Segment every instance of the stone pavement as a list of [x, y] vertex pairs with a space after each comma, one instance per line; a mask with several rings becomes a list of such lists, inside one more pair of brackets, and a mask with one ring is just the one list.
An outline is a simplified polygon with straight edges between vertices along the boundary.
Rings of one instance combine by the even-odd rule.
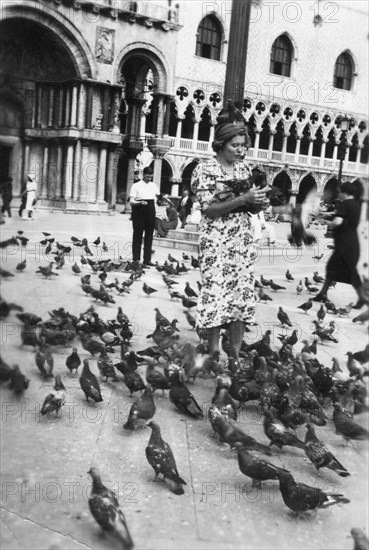
[[[164, 483], [153, 483], [153, 471], [146, 460], [145, 449], [151, 432], [148, 428], [134, 434], [122, 429], [133, 399], [122, 381], [101, 383], [104, 401], [98, 405], [87, 404], [77, 378], [69, 375], [64, 363], [72, 347], [56, 349], [54, 373], [60, 372], [67, 389], [67, 402], [59, 419], [41, 417], [39, 410], [52, 385], [39, 377], [32, 348], [20, 346], [20, 328], [14, 312], [1, 323], [2, 356], [8, 364], [18, 364], [31, 380], [28, 390], [18, 401], [4, 383], [0, 389], [2, 404], [1, 435], [1, 463], [2, 549], [116, 549], [119, 545], [113, 540], [102, 536], [87, 507], [90, 481], [87, 471], [93, 465], [99, 466], [103, 481], [117, 492], [137, 549], [303, 549], [352, 549], [354, 544], [348, 533], [354, 525], [368, 532], [368, 446], [364, 441], [343, 446], [341, 438], [335, 434], [331, 421], [317, 432], [352, 475], [344, 479], [325, 469], [319, 477], [301, 450], [288, 448], [272, 456], [270, 461], [289, 469], [297, 480], [341, 493], [352, 500], [350, 504], [328, 508], [311, 517], [297, 520], [283, 503], [277, 482], [264, 483], [261, 490], [252, 489], [250, 480], [240, 473], [234, 453], [214, 438], [207, 418], [195, 421], [176, 412], [168, 397], [155, 393], [157, 409], [155, 420], [161, 425], [163, 438], [172, 446], [180, 475], [187, 481], [183, 497], [172, 494]], [[81, 292], [80, 280], [70, 269], [75, 260], [79, 263], [80, 249], [74, 249], [59, 276], [47, 281], [34, 271], [51, 260], [39, 243], [44, 230], [66, 245], [72, 235], [94, 241], [98, 235], [109, 246], [108, 254], [92, 246], [95, 257], [130, 257], [131, 226], [127, 215], [86, 215], [39, 211], [34, 222], [24, 222], [14, 217], [1, 226], [1, 241], [21, 230], [31, 239], [25, 249], [11, 248], [0, 250], [3, 268], [15, 273], [14, 278], [2, 279], [1, 297], [47, 319], [50, 309], [61, 307], [76, 315], [88, 309], [92, 300]], [[296, 282], [316, 271], [324, 275], [324, 263], [330, 253], [321, 230], [316, 230], [320, 240], [314, 248], [297, 251], [286, 245], [287, 224], [277, 224], [277, 234], [283, 246], [277, 251], [263, 249], [256, 266], [258, 272], [287, 288], [277, 293], [267, 291], [274, 301], [257, 305], [256, 318], [258, 323], [247, 336], [247, 342], [255, 341], [269, 327], [272, 331], [274, 348], [279, 348], [278, 334], [287, 333], [278, 324], [276, 314], [280, 304], [288, 314], [301, 339], [310, 336], [318, 304], [309, 315], [295, 307], [307, 299], [308, 294], [296, 295]], [[180, 302], [171, 301], [159, 273], [152, 267], [140, 281], [134, 282], [130, 295], [116, 296], [116, 305], [95, 306], [102, 319], [114, 319], [120, 304], [134, 326], [132, 349], [138, 350], [153, 343], [145, 337], [154, 329], [154, 306], [166, 316], [179, 319], [180, 340], [198, 344], [197, 334], [188, 326]], [[368, 341], [368, 326], [352, 324], [353, 313], [347, 318], [326, 317], [336, 320], [338, 344], [318, 345], [318, 358], [329, 367], [334, 355], [344, 367], [347, 350], [362, 350]], [[240, 424], [249, 434], [266, 443], [258, 408], [252, 403], [242, 408]], [[199, 378], [190, 387], [206, 414], [214, 389], [214, 380]], [[338, 307], [356, 299], [352, 287], [338, 284], [329, 295]], [[157, 247], [153, 259], [161, 264], [170, 252], [180, 259], [182, 251]], [[199, 274], [198, 269], [178, 278], [180, 291], [187, 280], [195, 289]], [[142, 281], [159, 290], [149, 298], [142, 291]], [[97, 372], [96, 359], [89, 356], [76, 342], [82, 357], [89, 357], [92, 370]], [[15, 265], [26, 257], [28, 266], [23, 273], [15, 272]], [[108, 281], [126, 279], [126, 273], [108, 273]], [[288, 284], [284, 274], [288, 267], [296, 281]], [[362, 244], [367, 244], [367, 227], [361, 227]], [[367, 425], [367, 414], [355, 418], [361, 425]], [[93, 287], [98, 283], [97, 275], [92, 275]], [[323, 253], [323, 259], [318, 261], [312, 257]], [[361, 269], [368, 258], [363, 255]], [[303, 427], [298, 435], [305, 437]]]

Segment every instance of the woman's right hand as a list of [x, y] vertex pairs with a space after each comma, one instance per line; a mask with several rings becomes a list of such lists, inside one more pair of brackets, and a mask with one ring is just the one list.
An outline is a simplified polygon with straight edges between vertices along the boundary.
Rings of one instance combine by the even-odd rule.
[[245, 193], [239, 196], [241, 206], [242, 205], [248, 204], [255, 205], [255, 204], [259, 205], [264, 203], [266, 198], [266, 193], [268, 189], [267, 187], [263, 188], [257, 188], [253, 186], [253, 188], [252, 188]]

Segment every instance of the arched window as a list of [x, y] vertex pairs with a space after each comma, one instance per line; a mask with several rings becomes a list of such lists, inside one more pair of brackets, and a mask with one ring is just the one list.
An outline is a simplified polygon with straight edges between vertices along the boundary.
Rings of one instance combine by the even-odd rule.
[[292, 61], [293, 47], [291, 42], [287, 36], [281, 34], [274, 42], [272, 46], [270, 64], [270, 72], [274, 74], [285, 76], [289, 77], [291, 73], [291, 65]]
[[334, 87], [341, 89], [347, 90], [351, 90], [353, 71], [353, 62], [351, 57], [346, 51], [337, 58], [334, 71]]
[[220, 61], [221, 39], [222, 34], [220, 25], [214, 16], [209, 15], [202, 20], [198, 28], [197, 34], [196, 51], [196, 55], [202, 57]]

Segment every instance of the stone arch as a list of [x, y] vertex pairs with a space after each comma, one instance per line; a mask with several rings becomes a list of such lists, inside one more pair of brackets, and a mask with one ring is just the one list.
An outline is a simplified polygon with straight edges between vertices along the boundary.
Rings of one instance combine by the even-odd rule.
[[135, 42], [128, 45], [121, 50], [114, 62], [113, 71], [117, 82], [121, 81], [122, 68], [127, 61], [137, 58], [143, 61], [152, 71], [154, 79], [154, 87], [155, 93], [170, 93], [170, 84], [172, 81], [172, 70], [164, 55], [155, 45], [142, 42]]
[[298, 184], [298, 193], [296, 197], [296, 203], [301, 204], [305, 199], [308, 193], [314, 189], [318, 190], [318, 185], [316, 175], [311, 172], [307, 172], [309, 173], [302, 175]]
[[76, 73], [80, 78], [96, 78], [97, 74], [97, 70], [94, 56], [87, 42], [77, 28], [62, 13], [58, 12], [55, 18], [55, 11], [44, 5], [22, 3], [18, 5], [12, 3], [3, 7], [4, 13], [4, 21], [15, 19], [21, 19], [31, 21], [46, 28], [50, 33], [50, 31], [61, 40], [70, 53], [72, 62]]
[[289, 197], [291, 193], [292, 189], [292, 179], [290, 175], [287, 170], [281, 170], [275, 174], [272, 185], [277, 189], [276, 197], [275, 197], [273, 206], [282, 206], [288, 203]]
[[193, 171], [197, 165], [201, 162], [199, 158], [191, 158], [193, 159], [188, 159], [188, 161], [181, 167], [182, 191], [185, 187], [186, 188], [190, 189], [191, 179], [191, 178]]

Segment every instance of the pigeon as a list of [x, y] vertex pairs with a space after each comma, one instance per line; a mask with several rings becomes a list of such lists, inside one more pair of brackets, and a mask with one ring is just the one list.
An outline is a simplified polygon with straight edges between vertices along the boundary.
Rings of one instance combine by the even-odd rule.
[[305, 454], [318, 470], [321, 468], [326, 467], [336, 472], [340, 477], [348, 477], [350, 474], [335, 457], [317, 437], [313, 426], [309, 422], [307, 425], [307, 430], [305, 438]]
[[320, 284], [324, 282], [324, 277], [320, 276], [316, 270], [313, 275], [313, 279], [315, 283]]
[[369, 438], [369, 432], [364, 428], [353, 420], [343, 409], [339, 403], [334, 403], [333, 421], [336, 429], [336, 434], [341, 434], [346, 441], [353, 440], [365, 440]]
[[146, 373], [145, 378], [146, 376], [146, 382], [152, 386], [153, 392], [157, 389], [161, 389], [164, 396], [164, 390], [168, 389], [169, 390], [171, 386], [171, 383], [164, 374], [159, 371], [155, 369], [153, 364], [148, 364], [147, 366]]
[[14, 274], [0, 267], [0, 276], [4, 278], [7, 278], [14, 277]]
[[103, 401], [102, 397], [99, 383], [95, 375], [90, 371], [89, 366], [88, 360], [84, 358], [83, 363], [83, 369], [79, 381], [81, 387], [86, 397], [87, 402], [90, 398], [97, 403]]
[[123, 374], [124, 378], [124, 382], [130, 392], [130, 396], [132, 396], [134, 392], [140, 391], [144, 390], [146, 386], [144, 381], [138, 372], [130, 365], [129, 365], [127, 361], [122, 361], [114, 365], [117, 370]]
[[320, 322], [322, 322], [324, 319], [326, 315], [326, 311], [322, 303], [320, 307], [320, 308], [317, 313], [317, 317]]
[[21, 272], [22, 271], [26, 268], [26, 260], [25, 260], [21, 262], [16, 265], [16, 270]]
[[193, 290], [188, 282], [186, 282], [184, 291], [186, 295], [190, 298], [197, 298], [198, 296], [198, 294]]
[[172, 289], [168, 287], [168, 292], [170, 296], [171, 300], [178, 299], [182, 299], [183, 297], [183, 295], [177, 291], [173, 290]]
[[190, 260], [190, 257], [186, 254], [183, 252], [182, 255], [183, 260], [188, 261]]
[[358, 360], [354, 358], [354, 354], [349, 351], [345, 354], [348, 356], [347, 364], [347, 368], [349, 372], [350, 377], [354, 377], [358, 380], [362, 380], [364, 376], [369, 376], [369, 370], [364, 368]]
[[93, 241], [93, 243], [96, 247], [97, 246], [99, 245], [101, 241], [100, 237], [99, 235], [95, 241]]
[[305, 444], [300, 440], [293, 434], [287, 430], [283, 424], [278, 420], [273, 417], [272, 412], [264, 409], [264, 420], [263, 424], [264, 432], [270, 441], [269, 446], [275, 445], [281, 450], [283, 446], [291, 446], [303, 449], [305, 449]]
[[153, 394], [151, 386], [147, 383], [144, 393], [132, 404], [127, 421], [124, 425], [123, 428], [127, 430], [134, 430], [140, 427], [144, 427], [154, 416], [156, 411], [156, 406], [154, 401]]
[[21, 322], [30, 327], [34, 327], [42, 321], [42, 318], [32, 313], [28, 313], [27, 312], [23, 313], [17, 313], [17, 317]]
[[339, 317], [343, 316], [348, 317], [352, 309], [353, 303], [351, 303], [346, 306], [338, 308], [337, 307], [336, 313]]
[[354, 550], [369, 550], [369, 541], [365, 534], [361, 529], [357, 528], [352, 528], [350, 532], [354, 540]]
[[238, 463], [240, 471], [246, 476], [252, 478], [252, 487], [260, 488], [262, 481], [278, 479], [278, 474], [282, 472], [287, 472], [287, 471], [259, 458], [252, 455], [240, 443], [236, 443], [238, 458]]
[[50, 262], [48, 266], [45, 267], [41, 266], [36, 271], [36, 273], [40, 273], [45, 277], [43, 278], [48, 278], [52, 275], [58, 276], [60, 275], [56, 273], [52, 271], [52, 270], [54, 263], [55, 262]]
[[56, 374], [55, 380], [54, 391], [47, 395], [44, 401], [41, 409], [41, 413], [43, 416], [49, 413], [55, 411], [57, 416], [65, 402], [66, 394], [66, 389], [61, 380], [61, 376]]
[[306, 302], [305, 302], [299, 306], [297, 306], [298, 308], [303, 310], [306, 313], [311, 309], [313, 305], [312, 300], [312, 298], [308, 298], [310, 299]]
[[279, 290], [286, 289], [286, 287], [284, 287], [275, 283], [274, 282], [271, 278], [270, 283], [270, 285], [269, 285], [271, 289], [275, 291], [275, 292]]
[[194, 269], [198, 269], [200, 266], [198, 259], [194, 258], [191, 254], [191, 265]]
[[10, 380], [13, 369], [0, 357], [0, 384], [9, 380]]
[[[53, 377], [53, 373], [52, 372], [53, 368], [52, 367], [48, 369], [46, 367], [46, 359], [47, 359], [40, 346], [36, 346], [35, 361], [38, 368], [41, 374], [45, 379], [49, 377]], [[49, 362], [50, 360], [50, 355], [49, 357]]]
[[134, 546], [126, 521], [125, 517], [119, 505], [119, 502], [114, 492], [103, 485], [101, 478], [96, 468], [92, 467], [88, 472], [92, 478], [93, 481], [91, 493], [88, 501], [90, 510], [92, 515], [103, 531], [108, 533], [121, 542], [123, 550], [131, 550]]
[[261, 289], [260, 288], [258, 292], [259, 302], [263, 301], [265, 304], [268, 301], [272, 301], [273, 299]]
[[268, 447], [260, 443], [250, 436], [237, 426], [228, 421], [228, 413], [225, 408], [219, 409], [217, 406], [213, 405], [209, 408], [208, 416], [215, 433], [218, 433], [220, 440], [227, 443], [232, 448], [236, 447], [237, 443], [242, 445], [246, 449], [250, 451], [256, 451], [271, 456], [272, 454]]
[[350, 503], [349, 499], [345, 498], [341, 493], [328, 493], [316, 487], [314, 487], [301, 483], [296, 482], [291, 474], [285, 471], [279, 471], [278, 473], [279, 485], [282, 496], [284, 502], [291, 510], [297, 514], [311, 510], [315, 510], [319, 508], [326, 508], [334, 504], [341, 503]]
[[116, 382], [117, 378], [114, 366], [112, 361], [108, 356], [106, 351], [103, 352], [101, 352], [99, 357], [97, 361], [97, 366], [100, 373], [102, 377], [105, 377], [105, 382], [107, 381], [109, 377], [113, 379]]
[[296, 290], [297, 294], [301, 294], [302, 290], [303, 292], [303, 287], [301, 279], [298, 285], [297, 284]]
[[172, 385], [169, 391], [169, 396], [170, 400], [176, 407], [179, 411], [185, 414], [194, 418], [198, 418], [203, 417], [203, 413], [201, 408], [192, 394], [185, 384], [180, 380], [179, 372], [175, 371], [172, 376]]
[[280, 306], [278, 311], [277, 316], [278, 319], [282, 325], [282, 326], [286, 325], [292, 327], [292, 324], [288, 316]]
[[81, 331], [78, 331], [77, 334], [79, 335], [83, 348], [87, 351], [93, 356], [98, 353], [104, 352], [106, 350], [106, 346], [100, 341], [93, 338], [91, 338], [86, 335]]
[[303, 203], [291, 209], [291, 233], [288, 237], [289, 244], [299, 247], [303, 244], [310, 246], [316, 242], [316, 237], [311, 233], [306, 231], [305, 228], [308, 225], [309, 217], [312, 211], [317, 209], [317, 194], [315, 190], [308, 193]]
[[72, 354], [67, 357], [66, 361], [66, 365], [72, 375], [74, 370], [76, 374], [81, 363], [81, 360], [77, 352], [77, 348], [73, 346]]
[[172, 492], [177, 495], [181, 495], [185, 493], [183, 487], [186, 483], [179, 475], [173, 453], [168, 443], [163, 440], [161, 436], [161, 431], [159, 425], [152, 421], [147, 425], [151, 428], [152, 433], [145, 451], [147, 460], [154, 470], [156, 480], [159, 474], [163, 476], [163, 480], [168, 484]]
[[228, 417], [236, 421], [238, 417], [236, 404], [232, 398], [229, 394], [228, 389], [224, 387], [221, 387], [220, 382], [221, 384], [221, 378], [218, 378], [218, 383], [214, 395], [212, 399], [212, 404], [216, 406], [220, 410], [226, 410]]
[[72, 265], [72, 271], [77, 275], [81, 273], [81, 269], [79, 267], [76, 262]]
[[358, 322], [362, 324], [369, 320], [369, 307], [367, 310], [357, 316], [352, 319], [353, 324], [354, 323]]
[[153, 293], [158, 291], [155, 289], [149, 286], [144, 282], [142, 288], [145, 294], [149, 296]]
[[197, 302], [183, 296], [182, 299], [182, 303], [185, 308], [191, 309], [193, 307], [197, 305]]
[[288, 269], [287, 270], [285, 274], [286, 279], [289, 281], [293, 281], [294, 279], [294, 278]]
[[185, 309], [184, 313], [189, 324], [194, 330], [196, 326], [196, 320], [187, 309], [186, 311]]
[[24, 392], [29, 386], [30, 381], [21, 371], [18, 365], [14, 365], [10, 374], [10, 379], [9, 388], [13, 390], [16, 394], [20, 394]]

